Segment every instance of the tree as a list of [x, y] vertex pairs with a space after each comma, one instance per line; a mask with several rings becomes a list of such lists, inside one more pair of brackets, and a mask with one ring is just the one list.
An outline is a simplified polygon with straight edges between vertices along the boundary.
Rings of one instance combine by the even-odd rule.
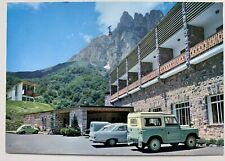
[[71, 127], [76, 129], [80, 129], [80, 127], [79, 127], [76, 115], [74, 113], [73, 117]]

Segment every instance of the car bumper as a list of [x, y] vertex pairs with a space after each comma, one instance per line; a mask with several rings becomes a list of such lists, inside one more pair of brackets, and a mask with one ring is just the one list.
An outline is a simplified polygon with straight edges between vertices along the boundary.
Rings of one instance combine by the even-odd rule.
[[105, 143], [105, 141], [103, 140], [98, 140], [95, 138], [91, 137], [88, 139], [94, 143]]
[[128, 145], [137, 145], [138, 143], [138, 139], [132, 138], [128, 138]]

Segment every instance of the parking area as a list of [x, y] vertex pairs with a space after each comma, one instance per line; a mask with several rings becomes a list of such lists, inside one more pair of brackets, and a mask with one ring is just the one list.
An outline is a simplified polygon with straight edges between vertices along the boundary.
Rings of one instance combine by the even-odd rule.
[[179, 155], [223, 155], [224, 147], [199, 147], [195, 149], [191, 150], [186, 149], [182, 144], [177, 148], [173, 149], [170, 145], [162, 145], [161, 151], [157, 153], [151, 153], [146, 149], [142, 151], [137, 150], [135, 146], [129, 146], [125, 144], [120, 144], [114, 147], [107, 147], [102, 144], [92, 143], [88, 138], [84, 136], [78, 137], [67, 137], [60, 135], [45, 135], [41, 134], [29, 135], [21, 135], [6, 133], [6, 153], [33, 154], [59, 154], [82, 155], [160, 155], [158, 156], [172, 155], [174, 156]]

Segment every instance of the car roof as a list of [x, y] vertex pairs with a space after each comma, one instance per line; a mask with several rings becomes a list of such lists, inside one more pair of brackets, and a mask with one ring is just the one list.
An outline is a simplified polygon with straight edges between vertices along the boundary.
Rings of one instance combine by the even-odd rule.
[[113, 123], [110, 125], [118, 125], [116, 126], [123, 125], [128, 125], [125, 123]]
[[108, 124], [109, 122], [96, 121], [91, 121], [91, 124], [94, 124], [92, 123], [97, 124]]
[[21, 126], [31, 126], [31, 124], [24, 124]]

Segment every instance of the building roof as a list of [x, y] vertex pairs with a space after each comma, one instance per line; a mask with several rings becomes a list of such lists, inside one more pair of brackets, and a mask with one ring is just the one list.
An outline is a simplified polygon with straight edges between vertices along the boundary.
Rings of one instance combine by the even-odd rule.
[[[23, 80], [25, 81], [19, 82], [27, 85], [36, 86], [37, 86], [37, 84], [29, 81]], [[18, 82], [18, 84], [19, 84], [19, 83]]]
[[172, 114], [170, 114], [162, 112], [135, 112], [131, 113], [127, 116], [130, 117], [134, 117], [149, 116], [175, 116]]
[[85, 106], [87, 105], [82, 105], [78, 107], [83, 108], [135, 108], [132, 106], [97, 106], [93, 105]]

